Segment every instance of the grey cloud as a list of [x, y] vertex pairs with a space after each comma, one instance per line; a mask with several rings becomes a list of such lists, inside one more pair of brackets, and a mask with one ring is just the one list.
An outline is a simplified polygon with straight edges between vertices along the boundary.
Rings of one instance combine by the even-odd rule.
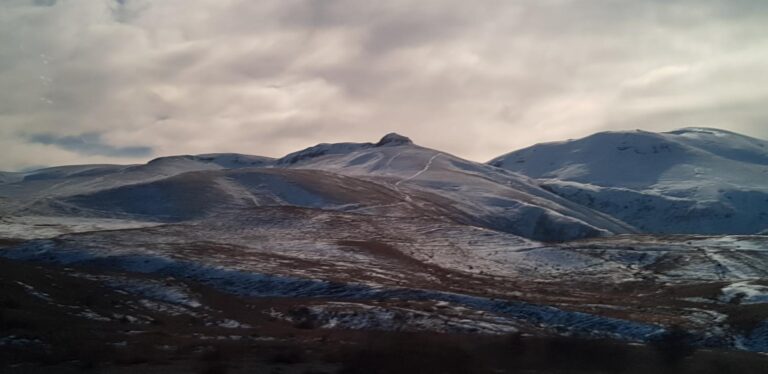
[[142, 146], [126, 147], [117, 147], [106, 144], [99, 133], [86, 133], [78, 136], [59, 136], [52, 134], [34, 134], [28, 137], [28, 142], [38, 144], [55, 146], [70, 151], [86, 155], [96, 155], [123, 158], [124, 157], [148, 157], [152, 155], [152, 148]]
[[608, 117], [608, 123], [615, 128], [624, 129], [646, 129], [656, 131], [664, 131], [687, 127], [701, 127], [724, 128], [763, 139], [768, 139], [768, 113], [760, 108], [761, 103], [768, 101], [768, 95], [749, 99], [720, 100], [716, 105], [693, 105], [686, 107], [665, 109], [652, 112], [638, 112], [620, 111]]
[[375, 140], [391, 131], [405, 133], [418, 143], [482, 161], [536, 142], [583, 136], [594, 131], [630, 128], [664, 130], [693, 125], [710, 125], [766, 137], [764, 98], [768, 97], [768, 66], [762, 63], [768, 56], [768, 2], [760, 0], [603, 1], [599, 0], [488, 0], [476, 2], [440, 0], [374, 2], [362, 0], [232, 0], [98, 0], [38, 1], [10, 0], [0, 2], [0, 87], [0, 134], [0, 170], [66, 162], [142, 161], [141, 152], [118, 155], [94, 146], [87, 155], [75, 139], [50, 138], [48, 150], [18, 134], [100, 134], [117, 151], [141, 144], [159, 155], [227, 151], [279, 156], [318, 142]]
[[52, 6], [56, 5], [57, 0], [33, 0], [33, 4], [37, 6]]

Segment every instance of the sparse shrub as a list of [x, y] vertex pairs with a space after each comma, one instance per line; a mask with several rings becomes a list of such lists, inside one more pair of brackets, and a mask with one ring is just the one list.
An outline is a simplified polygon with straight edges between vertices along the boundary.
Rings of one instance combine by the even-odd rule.
[[0, 331], [19, 330], [29, 330], [35, 327], [34, 323], [26, 319], [21, 314], [21, 316], [14, 312], [7, 312], [0, 309]]
[[214, 347], [213, 349], [207, 350], [200, 354], [199, 359], [201, 363], [201, 368], [199, 371], [200, 374], [224, 374], [228, 372], [228, 368], [226, 364], [226, 359], [224, 354], [219, 347]]
[[679, 326], [672, 326], [668, 331], [652, 341], [651, 345], [655, 350], [665, 365], [672, 367], [679, 365], [684, 359], [694, 354], [696, 350], [693, 344], [693, 336], [685, 330]]
[[744, 335], [750, 335], [754, 329], [758, 328], [766, 319], [768, 315], [768, 304], [747, 304], [732, 307], [725, 312], [728, 316], [727, 323], [729, 325], [738, 332]]
[[565, 337], [554, 337], [545, 341], [542, 360], [551, 360], [555, 367], [559, 367], [563, 369], [569, 369], [592, 370], [603, 372], [618, 372], [626, 365], [627, 357], [627, 352], [624, 346], [613, 341], [594, 339], [584, 339]]
[[210, 364], [206, 366], [205, 366], [198, 372], [201, 374], [226, 374], [228, 371], [227, 367], [222, 363], [218, 363], [214, 364]]
[[90, 294], [86, 294], [82, 296], [78, 299], [79, 305], [80, 305], [88, 307], [93, 307], [96, 303], [96, 298], [94, 295]]
[[150, 341], [141, 341], [130, 344], [123, 348], [117, 348], [114, 357], [115, 363], [121, 365], [136, 365], [151, 362], [159, 362], [159, 352]]
[[9, 297], [3, 297], [0, 301], [0, 308], [7, 309], [17, 309], [21, 307], [21, 303], [16, 300]]
[[70, 336], [57, 341], [53, 355], [49, 358], [55, 363], [69, 361], [76, 361], [78, 366], [82, 369], [87, 370], [95, 369], [105, 362], [112, 360], [115, 356], [115, 349], [113, 346], [104, 344], [90, 339], [84, 339], [81, 341], [76, 341], [76, 337]]
[[741, 304], [743, 299], [747, 296], [745, 293], [736, 293], [728, 302], [729, 304], [734, 305], [739, 305]]
[[315, 317], [312, 313], [310, 309], [306, 307], [300, 307], [292, 310], [288, 313], [294, 321], [294, 327], [301, 329], [313, 329], [317, 328], [317, 322]]
[[200, 361], [211, 362], [219, 362], [224, 360], [224, 354], [219, 348], [215, 347], [212, 349], [208, 349], [201, 353], [199, 357]]
[[276, 353], [270, 357], [269, 362], [276, 364], [283, 364], [288, 365], [300, 363], [307, 361], [305, 355], [300, 349], [296, 348], [289, 348]]
[[370, 344], [368, 348], [357, 352], [345, 360], [343, 368], [338, 373], [347, 374], [424, 373], [458, 374], [469, 373], [484, 373], [489, 372], [471, 354], [454, 342], [442, 340], [442, 337], [428, 337], [417, 335], [406, 334], [395, 336], [383, 336]]
[[506, 343], [512, 355], [519, 355], [524, 353], [525, 349], [525, 344], [522, 338], [522, 334], [518, 332], [507, 335], [506, 339]]
[[317, 325], [313, 319], [306, 319], [298, 321], [293, 325], [293, 326], [299, 329], [313, 329], [317, 328]]

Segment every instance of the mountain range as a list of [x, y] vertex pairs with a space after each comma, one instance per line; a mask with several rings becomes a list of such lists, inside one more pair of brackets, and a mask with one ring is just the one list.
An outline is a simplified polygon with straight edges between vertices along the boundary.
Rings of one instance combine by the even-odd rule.
[[[589, 372], [616, 372], [613, 367], [602, 367], [604, 349], [636, 360], [636, 372], [657, 372], [654, 344], [672, 344], [672, 353], [694, 354], [685, 347], [705, 348], [703, 361], [683, 361], [683, 366], [720, 357], [731, 365], [752, 365], [760, 373], [766, 364], [763, 356], [732, 351], [768, 352], [768, 142], [721, 130], [691, 128], [664, 133], [640, 131], [599, 133], [582, 139], [536, 145], [480, 163], [415, 144], [405, 136], [390, 133], [377, 142], [321, 144], [278, 158], [226, 153], [161, 157], [138, 165], [74, 165], [0, 174], [0, 363], [10, 362], [8, 369], [49, 362], [64, 370], [77, 361], [112, 366], [136, 355], [155, 357], [160, 365], [210, 362], [212, 351], [232, 350], [249, 361], [240, 365], [243, 370], [260, 367], [264, 373], [295, 359], [271, 354], [297, 351], [318, 368], [338, 367], [340, 353], [359, 355], [366, 363], [375, 330], [399, 341], [395, 356], [414, 354], [421, 360], [423, 349], [444, 343], [407, 345], [417, 334], [465, 342], [474, 357], [485, 357], [488, 371], [473, 365], [471, 372], [506, 372], [526, 362], [508, 359], [547, 351], [543, 360], [523, 369], [541, 369], [555, 356]], [[577, 359], [595, 349], [599, 358], [584, 362]], [[83, 333], [94, 346], [80, 351]], [[440, 352], [429, 364], [438, 365], [445, 355]]]
[[691, 128], [665, 133], [639, 131], [599, 133], [582, 139], [537, 145], [503, 155], [484, 164], [462, 159], [447, 153], [415, 145], [406, 137], [391, 133], [376, 143], [348, 143], [320, 144], [277, 159], [239, 154], [215, 154], [162, 157], [141, 165], [83, 165], [54, 167], [23, 173], [2, 173], [0, 180], [0, 215], [56, 215], [175, 222], [204, 218], [231, 209], [265, 206], [295, 206], [373, 215], [426, 216], [506, 232], [535, 240], [560, 241], [628, 233], [673, 234], [757, 234], [768, 229], [768, 142], [721, 130]]

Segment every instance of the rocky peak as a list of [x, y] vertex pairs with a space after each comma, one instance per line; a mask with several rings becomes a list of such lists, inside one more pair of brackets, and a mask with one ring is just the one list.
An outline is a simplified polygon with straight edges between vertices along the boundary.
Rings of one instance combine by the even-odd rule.
[[401, 135], [396, 133], [389, 133], [382, 138], [375, 146], [387, 146], [408, 145], [413, 144], [410, 138]]

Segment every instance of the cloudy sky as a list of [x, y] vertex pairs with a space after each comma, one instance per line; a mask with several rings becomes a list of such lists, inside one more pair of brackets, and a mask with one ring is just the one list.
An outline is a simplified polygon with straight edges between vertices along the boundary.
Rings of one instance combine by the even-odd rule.
[[0, 5], [0, 170], [14, 170], [47, 165], [102, 162], [131, 163], [162, 155], [231, 152], [277, 156], [321, 142], [374, 141], [391, 130], [410, 136], [418, 143], [480, 162], [533, 143], [579, 137], [598, 131], [636, 129], [659, 131], [691, 126], [718, 127], [768, 139], [768, 1], [762, 0], [439, 0], [1, 0]]

